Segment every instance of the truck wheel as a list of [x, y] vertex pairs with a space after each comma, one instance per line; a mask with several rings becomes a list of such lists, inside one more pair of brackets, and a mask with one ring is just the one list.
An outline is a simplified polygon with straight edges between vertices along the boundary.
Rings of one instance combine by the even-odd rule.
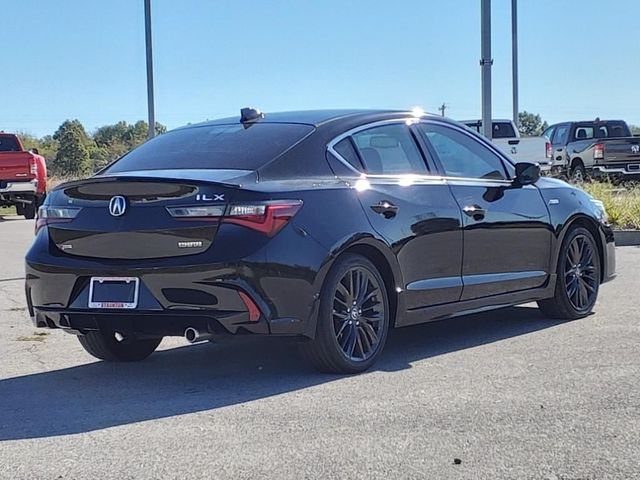
[[130, 362], [143, 360], [152, 354], [161, 342], [162, 338], [138, 340], [136, 339], [125, 339], [121, 342], [116, 339], [114, 331], [109, 333], [98, 331], [90, 331], [86, 335], [78, 336], [79, 342], [86, 351], [93, 356], [99, 359], [112, 362]]
[[338, 259], [326, 279], [322, 289], [315, 338], [310, 342], [303, 344], [304, 352], [318, 370], [330, 373], [359, 373], [369, 368], [378, 358], [385, 344], [390, 322], [389, 302], [384, 282], [376, 267], [367, 259], [359, 255], [347, 254]]
[[17, 215], [23, 216], [24, 214], [24, 204], [20, 203], [19, 203], [15, 205]]
[[580, 184], [587, 180], [587, 175], [586, 170], [584, 166], [580, 161], [572, 167], [570, 177], [572, 183]]
[[568, 232], [563, 242], [558, 258], [556, 271], [557, 275], [554, 297], [537, 302], [540, 309], [545, 315], [551, 318], [572, 320], [582, 318], [590, 314], [596, 302], [600, 281], [600, 262], [598, 248], [592, 235], [586, 228], [578, 227]]
[[37, 208], [35, 203], [35, 199], [34, 198], [34, 202], [30, 204], [23, 204], [22, 215], [27, 219], [34, 219], [36, 215], [36, 212]]

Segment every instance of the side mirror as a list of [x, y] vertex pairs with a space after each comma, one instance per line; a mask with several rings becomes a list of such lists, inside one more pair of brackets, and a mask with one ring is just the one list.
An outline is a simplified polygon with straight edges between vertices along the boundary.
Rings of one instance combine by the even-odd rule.
[[539, 180], [540, 176], [540, 167], [538, 163], [520, 162], [515, 164], [515, 177], [513, 180], [514, 186], [522, 186], [534, 184]]
[[33, 148], [28, 151], [33, 154], [39, 155], [39, 152], [37, 148]]

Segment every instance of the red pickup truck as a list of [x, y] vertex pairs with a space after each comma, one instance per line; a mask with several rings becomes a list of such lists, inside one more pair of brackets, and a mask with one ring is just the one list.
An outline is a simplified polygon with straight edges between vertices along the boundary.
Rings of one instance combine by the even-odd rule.
[[35, 218], [37, 209], [46, 195], [47, 175], [45, 159], [38, 154], [37, 150], [26, 151], [17, 135], [0, 132], [0, 206], [15, 206], [18, 215], [22, 215], [29, 219]]

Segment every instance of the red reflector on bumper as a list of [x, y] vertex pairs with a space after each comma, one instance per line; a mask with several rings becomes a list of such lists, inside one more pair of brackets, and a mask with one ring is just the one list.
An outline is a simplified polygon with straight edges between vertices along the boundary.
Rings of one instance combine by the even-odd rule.
[[249, 321], [258, 321], [261, 315], [261, 313], [259, 309], [252, 299], [245, 293], [241, 291], [237, 292], [247, 308], [249, 315]]

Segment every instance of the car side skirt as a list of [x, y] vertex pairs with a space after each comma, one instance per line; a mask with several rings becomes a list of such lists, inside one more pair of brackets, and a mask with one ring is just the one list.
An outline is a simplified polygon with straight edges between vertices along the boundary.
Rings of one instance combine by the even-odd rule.
[[454, 317], [476, 313], [483, 311], [518, 305], [553, 297], [554, 293], [557, 275], [552, 273], [544, 286], [537, 288], [463, 301], [433, 306], [412, 310], [405, 312], [403, 316], [396, 319], [395, 327], [401, 327], [441, 320]]

